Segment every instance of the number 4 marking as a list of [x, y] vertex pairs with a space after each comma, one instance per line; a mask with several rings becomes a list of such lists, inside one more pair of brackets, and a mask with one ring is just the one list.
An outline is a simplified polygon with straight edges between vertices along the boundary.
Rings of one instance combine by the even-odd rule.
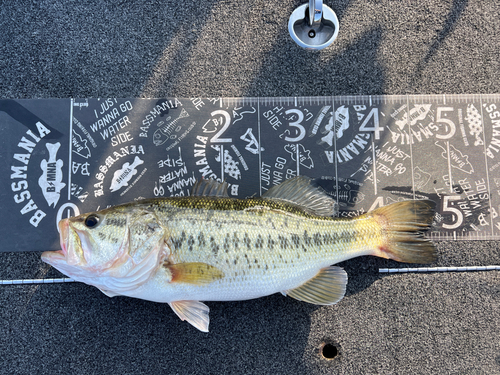
[[[375, 135], [376, 140], [380, 139], [380, 132], [384, 130], [384, 127], [380, 127], [379, 124], [379, 119], [378, 108], [373, 108], [365, 118], [359, 129], [361, 131], [366, 132], [373, 131]], [[373, 122], [374, 126], [369, 128], [368, 123], [373, 116]]]

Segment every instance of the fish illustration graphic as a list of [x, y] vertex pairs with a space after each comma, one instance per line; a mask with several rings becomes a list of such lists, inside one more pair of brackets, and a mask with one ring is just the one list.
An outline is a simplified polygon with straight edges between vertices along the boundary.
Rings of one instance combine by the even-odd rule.
[[72, 145], [72, 149], [73, 153], [74, 153], [86, 159], [87, 159], [91, 156], [91, 152], [87, 144], [87, 140], [84, 140], [80, 134], [79, 134], [73, 129]]
[[441, 154], [443, 159], [448, 160], [448, 156], [449, 158], [451, 167], [455, 168], [463, 172], [470, 174], [474, 173], [474, 169], [472, 165], [469, 160], [469, 156], [463, 154], [460, 150], [456, 149], [453, 145], [449, 144], [449, 152], [447, 146], [444, 142], [441, 145], [438, 140], [434, 144], [443, 150]]
[[[415, 125], [419, 121], [421, 121], [425, 119], [429, 113], [431, 109], [431, 104], [420, 104], [413, 107], [415, 108], [410, 109], [409, 113], [410, 117], [410, 124]], [[403, 130], [408, 123], [408, 113], [409, 112], [405, 111], [401, 119], [395, 121], [396, 125], [398, 126], [400, 130]]]
[[349, 111], [347, 107], [343, 106], [336, 109], [334, 116], [329, 117], [328, 124], [325, 125], [325, 129], [321, 131], [322, 134], [326, 134], [317, 144], [322, 144], [326, 143], [330, 148], [333, 144], [334, 136], [338, 139], [342, 138], [344, 131], [349, 128]]
[[176, 126], [178, 121], [183, 118], [190, 116], [184, 108], [183, 108], [180, 113], [178, 117], [166, 125], [163, 126], [156, 130], [153, 135], [153, 142], [155, 146], [159, 146], [165, 143], [170, 137], [174, 131], [179, 132], [182, 128]]
[[110, 189], [113, 193], [114, 192], [120, 189], [125, 186], [128, 186], [128, 183], [133, 176], [137, 173], [137, 166], [145, 162], [136, 156], [133, 163], [131, 164], [127, 162], [123, 164], [123, 167], [114, 172], [114, 173]]
[[38, 181], [44, 197], [49, 205], [55, 207], [60, 197], [60, 192], [67, 184], [62, 183], [63, 173], [62, 174], [63, 160], [57, 159], [57, 152], [62, 144], [58, 142], [53, 144], [47, 142], [46, 147], [49, 153], [49, 160], [43, 159], [41, 162], [40, 167], [43, 172]]
[[306, 168], [310, 169], [314, 167], [314, 162], [310, 155], [311, 152], [308, 150], [306, 150], [304, 146], [300, 144], [298, 145], [292, 144], [288, 144], [284, 146], [284, 150], [290, 154], [293, 161], [297, 161], [297, 155], [298, 153], [299, 161], [300, 165], [304, 166]]
[[414, 173], [415, 189], [420, 189], [424, 187], [429, 181], [432, 175], [422, 170], [422, 169], [418, 166], [414, 168]]

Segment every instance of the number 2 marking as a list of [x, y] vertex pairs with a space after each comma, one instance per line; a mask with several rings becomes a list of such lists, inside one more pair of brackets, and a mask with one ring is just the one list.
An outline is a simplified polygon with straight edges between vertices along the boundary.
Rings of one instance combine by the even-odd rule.
[[222, 115], [224, 118], [224, 124], [222, 128], [211, 138], [210, 142], [215, 143], [230, 143], [232, 142], [232, 138], [221, 138], [222, 134], [227, 130], [231, 123], [231, 119], [230, 115], [227, 111], [221, 110], [217, 110], [211, 113], [211, 117], [218, 115]]

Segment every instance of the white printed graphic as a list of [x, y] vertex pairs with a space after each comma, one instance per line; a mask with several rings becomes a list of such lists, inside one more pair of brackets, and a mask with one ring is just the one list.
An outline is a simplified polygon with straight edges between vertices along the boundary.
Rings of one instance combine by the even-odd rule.
[[363, 201], [366, 195], [362, 193], [358, 190], [352, 189], [351, 188], [349, 184], [345, 184], [343, 189], [339, 189], [338, 193], [339, 205], [343, 207], [345, 207], [349, 204], [350, 205], [357, 204]]
[[47, 143], [46, 146], [49, 153], [49, 160], [42, 160], [40, 166], [43, 172], [38, 181], [44, 197], [49, 205], [55, 207], [60, 197], [60, 191], [67, 185], [62, 182], [63, 175], [62, 168], [64, 163], [61, 159], [57, 159], [57, 152], [61, 145], [58, 141], [56, 144]]
[[415, 189], [418, 190], [424, 187], [429, 181], [432, 175], [422, 170], [422, 169], [418, 166], [414, 168], [414, 177]]
[[[247, 142], [245, 149], [250, 152], [254, 154], [258, 154], [259, 152], [259, 144], [256, 138], [253, 134], [251, 128], [248, 128], [246, 132], [241, 137], [240, 135], [240, 139], [246, 142]], [[264, 147], [260, 147], [260, 152], [264, 151]]]
[[84, 140], [73, 128], [72, 147], [72, 151], [76, 154], [86, 159], [90, 158], [91, 157], [91, 153], [90, 149], [87, 144], [88, 140]]
[[334, 116], [331, 116], [328, 123], [325, 127], [321, 134], [327, 134], [317, 143], [322, 144], [326, 143], [331, 147], [334, 141], [334, 135], [338, 139], [342, 138], [344, 131], [349, 128], [349, 111], [347, 107], [341, 105], [335, 112]]
[[176, 126], [178, 121], [183, 118], [189, 117], [189, 115], [183, 107], [178, 117], [166, 125], [162, 126], [154, 132], [153, 137], [153, 142], [155, 146], [159, 146], [163, 144], [170, 139], [173, 132], [178, 132], [183, 128], [180, 126]]
[[125, 186], [128, 186], [128, 183], [133, 176], [137, 174], [137, 166], [144, 163], [137, 155], [131, 165], [129, 162], [124, 163], [122, 167], [116, 171], [115, 171], [113, 176], [112, 181], [110, 188], [111, 191], [114, 192], [120, 189]]
[[[428, 114], [431, 108], [431, 104], [417, 104], [411, 109], [409, 114], [410, 118], [410, 125], [415, 125], [419, 121], [424, 120]], [[408, 112], [404, 112], [401, 120], [394, 121], [401, 131], [404, 129], [408, 122]]]
[[[323, 106], [313, 123], [311, 128], [309, 137], [316, 135], [320, 127], [321, 123], [331, 107], [330, 105], [326, 106]], [[333, 112], [330, 112], [329, 123], [333, 124]]]
[[256, 108], [252, 107], [252, 111], [243, 111], [239, 113], [237, 111], [242, 109], [244, 107], [240, 107], [238, 108], [234, 108], [233, 113], [233, 117], [234, 119], [233, 124], [243, 119], [243, 115], [246, 114], [252, 114], [256, 113]]
[[481, 133], [483, 132], [482, 121], [481, 115], [477, 109], [473, 104], [467, 104], [467, 115], [465, 118], [468, 123], [469, 129], [469, 133], [475, 136], [475, 140], [474, 145], [476, 146], [483, 145], [484, 143], [481, 137]]
[[78, 163], [74, 161], [72, 163], [72, 174], [75, 175], [80, 171], [80, 173], [81, 175], [90, 176], [89, 168], [90, 164], [88, 162], [81, 164], [83, 163]]
[[[471, 174], [475, 171], [472, 165], [468, 160], [469, 156], [463, 154], [460, 150], [456, 149], [452, 144], [448, 144], [443, 141], [443, 144], [436, 140], [435, 145], [442, 149], [444, 151], [440, 154], [446, 161], [449, 157], [450, 163], [452, 167], [469, 174]], [[448, 148], [449, 150], [449, 156], [448, 153]]]
[[72, 182], [70, 192], [71, 190], [71, 195], [72, 195], [76, 197], [83, 203], [88, 196], [90, 194], [86, 191], [87, 192], [83, 192], [83, 187], [80, 186]]
[[[241, 173], [239, 168], [238, 167], [239, 162], [237, 162], [233, 159], [228, 150], [224, 150], [224, 173], [228, 174], [231, 177], [237, 180], [241, 178]], [[221, 150], [220, 146], [211, 146], [215, 149], [219, 151], [219, 153], [215, 158], [216, 161], [220, 163], [221, 161], [221, 154], [220, 150]]]
[[297, 161], [297, 156], [299, 159], [299, 163], [304, 167], [311, 170], [314, 166], [314, 161], [310, 155], [311, 151], [306, 150], [302, 144], [288, 144], [284, 146], [284, 150], [291, 155], [292, 161]]

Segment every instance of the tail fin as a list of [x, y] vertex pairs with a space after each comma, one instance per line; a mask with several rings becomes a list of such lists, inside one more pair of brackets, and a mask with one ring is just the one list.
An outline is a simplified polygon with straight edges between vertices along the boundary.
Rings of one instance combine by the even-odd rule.
[[412, 263], [431, 263], [436, 259], [435, 248], [432, 242], [423, 236], [423, 231], [429, 229], [433, 219], [436, 204], [432, 201], [428, 200], [411, 200], [396, 203], [381, 207], [369, 213], [368, 216], [372, 216], [383, 228], [385, 243], [379, 246], [376, 250], [373, 255], [394, 260], [401, 262]]

